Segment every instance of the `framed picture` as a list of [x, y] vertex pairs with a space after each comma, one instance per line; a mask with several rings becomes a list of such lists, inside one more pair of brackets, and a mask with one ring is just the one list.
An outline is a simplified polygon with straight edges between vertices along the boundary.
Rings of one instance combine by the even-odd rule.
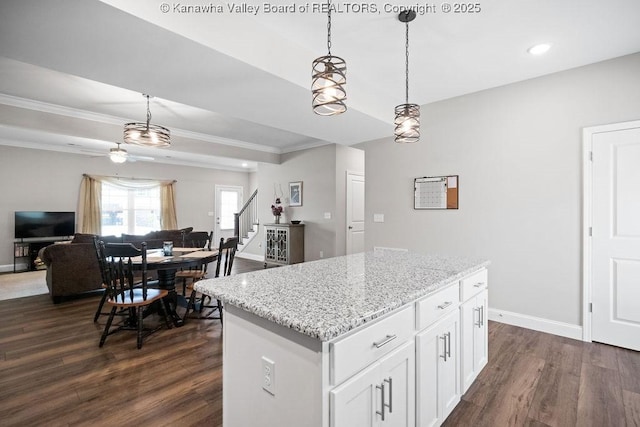
[[303, 185], [302, 180], [298, 182], [289, 182], [289, 206], [291, 207], [302, 206], [302, 197]]

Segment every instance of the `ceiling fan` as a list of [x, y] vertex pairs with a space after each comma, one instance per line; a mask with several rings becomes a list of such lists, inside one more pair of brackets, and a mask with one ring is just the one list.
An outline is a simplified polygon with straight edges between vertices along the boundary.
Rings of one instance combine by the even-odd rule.
[[101, 153], [94, 151], [84, 150], [80, 150], [85, 153], [92, 154], [92, 157], [109, 157], [112, 162], [117, 163], [131, 162], [142, 161], [151, 161], [156, 160], [152, 157], [133, 155], [129, 154], [126, 150], [120, 147], [121, 143], [116, 143], [117, 147], [115, 148], [111, 148], [108, 153]]

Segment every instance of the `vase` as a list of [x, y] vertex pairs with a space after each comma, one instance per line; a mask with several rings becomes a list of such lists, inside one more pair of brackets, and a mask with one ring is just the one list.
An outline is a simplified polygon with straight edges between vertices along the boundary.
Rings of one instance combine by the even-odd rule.
[[275, 216], [275, 224], [279, 224], [280, 222], [280, 216]]

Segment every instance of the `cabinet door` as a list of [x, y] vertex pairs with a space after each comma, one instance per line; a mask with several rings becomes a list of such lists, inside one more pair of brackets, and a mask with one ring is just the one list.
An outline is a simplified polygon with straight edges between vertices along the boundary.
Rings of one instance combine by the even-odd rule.
[[466, 392], [487, 362], [488, 358], [488, 346], [487, 309], [488, 291], [485, 290], [462, 305], [461, 306], [461, 324], [460, 328], [461, 332], [461, 350], [460, 354], [461, 362], [461, 393]]
[[378, 415], [376, 415], [381, 397], [381, 390], [375, 387], [379, 384], [380, 371], [380, 367], [379, 363], [374, 363], [368, 368], [341, 384], [330, 392], [331, 427], [369, 427], [378, 426]]
[[[380, 360], [381, 384], [384, 383], [384, 398], [378, 403], [383, 405], [384, 416], [384, 420], [380, 425], [384, 427], [411, 427], [415, 426], [415, 353], [414, 342], [412, 341], [405, 344]], [[381, 416], [377, 416], [380, 421]]]
[[430, 328], [416, 336], [417, 376], [416, 392], [417, 420], [416, 425], [423, 427], [440, 425], [458, 403], [460, 399], [459, 386], [459, 342], [458, 338], [459, 322], [459, 312], [453, 312]]
[[416, 366], [416, 406], [417, 426], [422, 427], [427, 427], [434, 426], [439, 424], [438, 411], [438, 360], [443, 353], [443, 346], [441, 343], [439, 334], [440, 330], [436, 326], [416, 335], [416, 355], [417, 359]]
[[486, 365], [488, 360], [488, 325], [487, 321], [488, 309], [488, 291], [486, 289], [476, 297], [476, 305], [478, 308], [480, 317], [478, 326], [474, 328], [474, 364], [475, 378]]
[[441, 322], [442, 326], [440, 337], [446, 347], [445, 349], [446, 357], [439, 357], [438, 376], [438, 397], [439, 402], [438, 406], [439, 412], [438, 417], [442, 423], [460, 401], [460, 382], [459, 371], [460, 367], [459, 350], [459, 327], [460, 317], [458, 312], [454, 312]]
[[407, 427], [415, 425], [415, 353], [413, 341], [406, 343], [334, 389], [330, 392], [331, 422], [331, 427]]
[[477, 324], [479, 321], [480, 313], [476, 303], [476, 298], [474, 297], [460, 306], [461, 313], [461, 340], [460, 354], [461, 366], [461, 393], [464, 393], [475, 379], [476, 375], [475, 367], [476, 335]]

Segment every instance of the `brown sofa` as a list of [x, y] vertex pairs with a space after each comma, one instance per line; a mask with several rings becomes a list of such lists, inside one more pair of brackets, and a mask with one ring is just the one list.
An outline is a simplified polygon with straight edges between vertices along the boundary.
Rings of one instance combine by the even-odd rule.
[[[93, 241], [94, 235], [88, 234], [76, 234], [70, 243], [57, 243], [43, 248], [40, 252], [41, 261], [46, 265], [46, 281], [50, 295], [55, 303], [61, 302], [66, 297], [102, 289], [102, 282]], [[192, 231], [192, 227], [179, 230], [165, 230], [152, 232], [142, 236], [124, 234], [120, 237], [110, 236], [99, 236], [100, 240], [107, 242], [130, 242], [137, 246], [146, 241], [148, 249], [161, 248], [164, 241], [172, 240], [175, 247], [181, 246], [185, 235]]]

